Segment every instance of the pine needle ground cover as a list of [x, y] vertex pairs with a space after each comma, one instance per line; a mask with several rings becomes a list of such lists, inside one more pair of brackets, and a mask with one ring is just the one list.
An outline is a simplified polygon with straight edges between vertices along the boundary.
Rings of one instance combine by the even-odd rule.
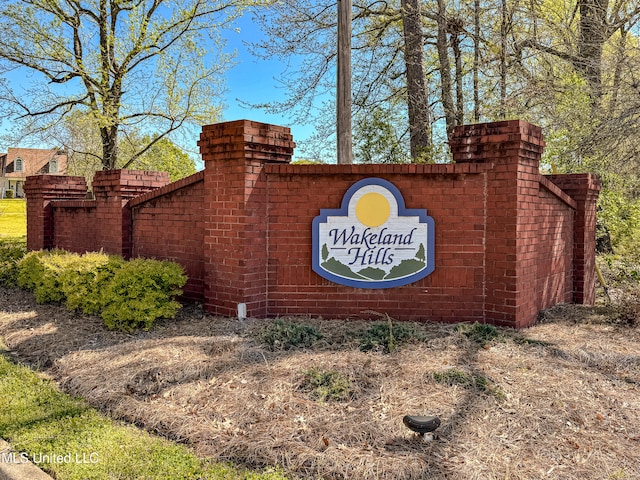
[[[622, 321], [604, 307], [560, 306], [545, 312], [536, 326], [520, 332], [477, 325], [398, 325], [384, 317], [375, 330], [370, 323], [334, 321], [311, 318], [239, 321], [209, 316], [196, 307], [185, 307], [173, 321], [161, 321], [150, 331], [132, 333], [109, 332], [98, 317], [73, 315], [58, 306], [36, 305], [31, 295], [14, 289], [0, 289], [0, 335], [12, 356], [50, 375], [66, 392], [117, 418], [188, 444], [199, 457], [249, 466], [281, 465], [292, 478], [435, 479], [537, 479], [588, 480], [640, 478], [640, 372], [638, 322]], [[425, 443], [402, 424], [403, 415], [438, 415], [443, 421], [433, 442]], [[377, 348], [367, 349], [363, 341], [375, 335]]]
[[[241, 479], [284, 480], [280, 474], [257, 474], [241, 471], [229, 465], [206, 461], [197, 457], [186, 447], [153, 435], [133, 426], [109, 419], [92, 408], [84, 401], [61, 392], [56, 385], [43, 375], [39, 375], [26, 367], [15, 364], [2, 354], [7, 348], [0, 344], [0, 438], [11, 439], [15, 461], [30, 461], [62, 480], [79, 480], [115, 478], [176, 479]], [[3, 460], [10, 458], [5, 450]]]

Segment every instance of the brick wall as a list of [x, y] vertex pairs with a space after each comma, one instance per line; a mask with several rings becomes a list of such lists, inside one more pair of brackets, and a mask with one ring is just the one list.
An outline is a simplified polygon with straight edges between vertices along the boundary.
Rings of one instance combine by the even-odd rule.
[[178, 262], [183, 265], [188, 277], [188, 281], [183, 290], [184, 297], [201, 301], [204, 294], [204, 259], [203, 255], [204, 227], [204, 194], [203, 171], [133, 199], [128, 204], [131, 214], [132, 257], [159, 258]]
[[[600, 186], [594, 175], [541, 176], [538, 168], [544, 143], [540, 129], [521, 120], [459, 127], [450, 140], [455, 164], [440, 165], [289, 165], [295, 144], [287, 128], [243, 120], [204, 127], [199, 144], [206, 170], [168, 186], [166, 177], [148, 172], [99, 172], [94, 183], [95, 201], [77, 200], [87, 188], [70, 178], [55, 184], [36, 176], [28, 178], [29, 248], [61, 247], [76, 251], [100, 249], [127, 255], [166, 258], [183, 264], [190, 278], [184, 296], [202, 301], [207, 310], [216, 314], [257, 316], [309, 314], [335, 318], [377, 317], [373, 312], [386, 313], [399, 320], [480, 321], [522, 328], [533, 323], [539, 310], [560, 302], [594, 302], [595, 204]], [[389, 181], [399, 189], [408, 208], [425, 209], [435, 223], [435, 270], [428, 276], [406, 286], [384, 289], [364, 289], [338, 285], [319, 276], [312, 269], [311, 223], [321, 210], [339, 208], [346, 191], [357, 181], [374, 176]]]
[[54, 222], [52, 201], [60, 199], [76, 199], [85, 198], [87, 193], [87, 186], [84, 177], [38, 175], [27, 177], [24, 188], [27, 199], [27, 248], [31, 250], [48, 249], [55, 246], [54, 235]]
[[[376, 317], [369, 310], [408, 320], [466, 321], [479, 320], [483, 318], [484, 236], [484, 198], [487, 170], [486, 165], [427, 165], [277, 166], [267, 165], [269, 192], [269, 311], [270, 315], [304, 314], [310, 312], [329, 317], [365, 317]], [[425, 208], [435, 222], [435, 271], [423, 280], [403, 287], [377, 290], [353, 288], [335, 284], [316, 275], [311, 269], [311, 249], [310, 224], [321, 208], [338, 208], [346, 190], [356, 181], [373, 176], [383, 178], [393, 183], [403, 194], [407, 208]]]

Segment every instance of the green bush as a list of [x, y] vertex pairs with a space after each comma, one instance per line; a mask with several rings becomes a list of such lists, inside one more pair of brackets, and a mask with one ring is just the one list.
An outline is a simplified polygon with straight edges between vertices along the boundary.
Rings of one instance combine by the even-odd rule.
[[174, 318], [181, 305], [173, 298], [179, 294], [186, 281], [183, 268], [174, 262], [143, 259], [136, 259], [122, 264], [120, 268], [116, 269], [113, 278], [107, 282], [101, 293], [101, 316], [108, 328], [123, 331], [130, 332], [138, 328], [149, 329], [157, 318]]
[[5, 193], [5, 198], [8, 199], [12, 199], [14, 198], [14, 194], [13, 190], [6, 190]]
[[26, 253], [26, 244], [24, 241], [16, 240], [0, 240], [0, 285], [9, 286], [17, 285], [18, 271], [18, 262], [23, 258]]
[[103, 307], [101, 293], [117, 271], [125, 262], [122, 257], [93, 252], [84, 254], [74, 268], [62, 272], [61, 285], [66, 298], [66, 307], [71, 310], [80, 310], [86, 314], [100, 314]]
[[80, 310], [88, 314], [100, 314], [108, 328], [128, 332], [140, 328], [149, 329], [158, 318], [173, 318], [180, 306], [174, 299], [186, 282], [186, 277], [181, 266], [172, 262], [143, 259], [137, 259], [126, 262], [120, 257], [97, 253], [76, 254], [62, 251], [40, 251], [28, 253], [18, 264], [17, 282], [20, 286], [34, 292], [38, 303], [65, 302], [69, 310]]
[[44, 267], [41, 259], [46, 255], [49, 255], [49, 252], [43, 251], [30, 251], [18, 263], [17, 282], [19, 286], [30, 291], [34, 291], [44, 273]]
[[279, 350], [288, 350], [298, 348], [308, 348], [317, 340], [321, 339], [322, 335], [314, 328], [308, 325], [291, 322], [287, 322], [278, 319], [273, 324], [266, 328], [262, 335], [262, 340], [272, 351]]
[[18, 264], [18, 285], [33, 292], [37, 303], [41, 304], [48, 303], [58, 303], [65, 300], [65, 294], [62, 287], [62, 281], [67, 273], [78, 268], [82, 261], [79, 255], [59, 250], [45, 251], [29, 252]]
[[40, 258], [42, 269], [42, 273], [35, 286], [34, 291], [36, 302], [40, 304], [51, 303], [62, 303], [65, 299], [65, 295], [62, 288], [62, 281], [66, 272], [74, 270], [80, 262], [79, 255], [61, 251], [57, 251], [47, 255], [45, 255]]

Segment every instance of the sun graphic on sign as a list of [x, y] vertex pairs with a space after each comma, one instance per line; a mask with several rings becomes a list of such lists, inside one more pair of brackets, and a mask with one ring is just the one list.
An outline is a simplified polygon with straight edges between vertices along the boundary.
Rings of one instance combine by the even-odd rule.
[[356, 182], [345, 192], [339, 209], [321, 209], [320, 214], [314, 218], [312, 225], [312, 269], [320, 276], [336, 284], [359, 288], [391, 288], [411, 284], [434, 272], [434, 219], [427, 215], [426, 209], [406, 209], [402, 193], [389, 181], [379, 178], [367, 178]]
[[385, 223], [390, 216], [391, 208], [389, 201], [380, 193], [371, 192], [363, 195], [357, 202], [355, 209], [355, 213], [358, 220], [364, 225], [368, 227], [377, 227]]

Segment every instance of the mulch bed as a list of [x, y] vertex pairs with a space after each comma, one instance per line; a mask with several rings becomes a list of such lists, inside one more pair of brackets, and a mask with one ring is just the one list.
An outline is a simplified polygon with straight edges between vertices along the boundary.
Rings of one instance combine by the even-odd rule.
[[[389, 354], [359, 351], [357, 334], [371, 324], [308, 318], [294, 320], [314, 326], [324, 337], [311, 348], [271, 352], [260, 340], [260, 334], [273, 320], [239, 320], [209, 316], [197, 306], [185, 306], [174, 321], [163, 320], [149, 332], [126, 334], [107, 331], [99, 318], [72, 313], [59, 306], [36, 305], [31, 294], [15, 289], [0, 288], [0, 337], [14, 358], [38, 369], [58, 382], [64, 391], [84, 398], [98, 409], [191, 446], [200, 456], [233, 461], [248, 466], [280, 465], [295, 477], [339, 479], [564, 479], [640, 478], [640, 330], [637, 326], [611, 324], [604, 309], [562, 305], [544, 312], [539, 324], [521, 332], [501, 330], [501, 338], [478, 344], [452, 325], [434, 324], [413, 325], [422, 337]], [[352, 395], [345, 401], [318, 401], [303, 386], [304, 372], [312, 368], [343, 373], [350, 381]], [[425, 442], [402, 425], [404, 414], [439, 415], [443, 421], [433, 442]], [[467, 383], [452, 379], [472, 379]]]

